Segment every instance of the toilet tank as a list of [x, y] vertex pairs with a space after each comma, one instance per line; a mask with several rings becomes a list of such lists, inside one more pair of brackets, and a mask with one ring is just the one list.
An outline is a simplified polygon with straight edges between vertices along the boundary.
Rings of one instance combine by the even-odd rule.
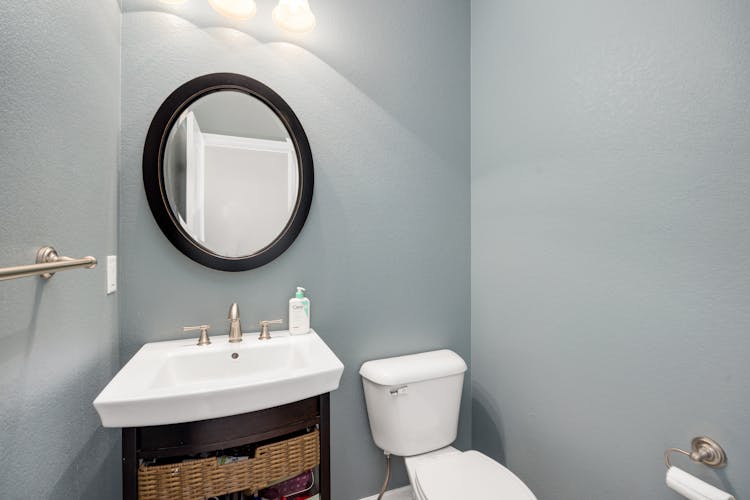
[[456, 439], [463, 380], [467, 365], [459, 355], [449, 349], [370, 361], [363, 364], [360, 371], [363, 381], [365, 398], [372, 436], [377, 446], [389, 453], [401, 456], [417, 455], [442, 448], [450, 444]]

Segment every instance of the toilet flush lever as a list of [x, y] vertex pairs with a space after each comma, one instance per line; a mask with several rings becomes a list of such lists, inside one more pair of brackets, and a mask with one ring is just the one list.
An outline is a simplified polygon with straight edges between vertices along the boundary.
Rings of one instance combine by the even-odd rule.
[[408, 386], [400, 386], [402, 387], [394, 388], [390, 389], [390, 396], [395, 397], [409, 394], [408, 393]]

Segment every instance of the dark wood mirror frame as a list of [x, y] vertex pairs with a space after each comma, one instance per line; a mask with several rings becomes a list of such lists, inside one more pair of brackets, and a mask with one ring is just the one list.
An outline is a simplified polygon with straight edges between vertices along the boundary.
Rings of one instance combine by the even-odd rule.
[[[299, 234], [308, 216], [313, 196], [314, 177], [313, 158], [307, 137], [301, 124], [289, 105], [272, 89], [258, 81], [246, 76], [230, 73], [215, 73], [198, 77], [180, 86], [163, 102], [150, 125], [145, 142], [142, 165], [144, 186], [150, 208], [159, 227], [173, 245], [191, 259], [205, 266], [218, 270], [235, 272], [256, 268], [271, 262], [289, 248]], [[264, 102], [279, 118], [288, 132], [296, 151], [299, 174], [299, 187], [296, 204], [287, 224], [278, 236], [264, 248], [250, 255], [238, 257], [226, 257], [212, 252], [195, 241], [180, 224], [172, 210], [166, 195], [163, 164], [166, 142], [172, 127], [182, 112], [198, 99], [211, 93], [224, 90], [243, 92]]]

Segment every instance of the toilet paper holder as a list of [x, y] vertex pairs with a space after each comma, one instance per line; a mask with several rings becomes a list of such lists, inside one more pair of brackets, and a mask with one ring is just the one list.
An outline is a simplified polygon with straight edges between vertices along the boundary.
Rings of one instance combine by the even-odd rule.
[[717, 442], [710, 438], [705, 436], [694, 437], [691, 443], [691, 452], [686, 451], [678, 448], [670, 448], [665, 451], [665, 464], [668, 469], [671, 467], [670, 456], [673, 453], [679, 453], [687, 456], [695, 462], [701, 463], [713, 468], [721, 468], [727, 466], [727, 459], [725, 451]]

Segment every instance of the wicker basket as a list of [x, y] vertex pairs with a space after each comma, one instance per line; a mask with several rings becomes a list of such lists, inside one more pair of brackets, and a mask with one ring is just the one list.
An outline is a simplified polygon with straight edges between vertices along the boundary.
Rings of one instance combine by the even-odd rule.
[[138, 472], [138, 494], [140, 500], [198, 500], [244, 490], [257, 491], [297, 475], [318, 465], [320, 461], [320, 443], [319, 430], [307, 434], [282, 441], [258, 447], [253, 458], [238, 462], [218, 466], [217, 457], [187, 461], [181, 463], [151, 466], [140, 466]]

